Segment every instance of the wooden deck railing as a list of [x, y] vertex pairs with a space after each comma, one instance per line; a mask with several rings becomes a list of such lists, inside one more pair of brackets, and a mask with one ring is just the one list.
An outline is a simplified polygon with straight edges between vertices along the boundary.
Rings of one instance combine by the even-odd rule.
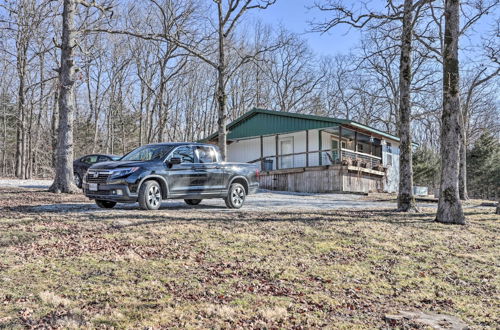
[[354, 151], [346, 149], [342, 149], [341, 151], [342, 157], [342, 159], [350, 158], [353, 159], [360, 159], [365, 162], [368, 163], [368, 167], [372, 168], [378, 165], [382, 165], [382, 159], [383, 158], [372, 155]]
[[[320, 150], [285, 154], [266, 156], [247, 162], [250, 163], [260, 163], [261, 170], [294, 168], [298, 168], [315, 166], [339, 164], [342, 162], [342, 159], [360, 159], [367, 163], [367, 167], [371, 169], [376, 166], [382, 164], [382, 159], [376, 156], [353, 151], [342, 148], [339, 155], [338, 150], [324, 149], [325, 150]], [[272, 162], [266, 164], [270, 159]]]

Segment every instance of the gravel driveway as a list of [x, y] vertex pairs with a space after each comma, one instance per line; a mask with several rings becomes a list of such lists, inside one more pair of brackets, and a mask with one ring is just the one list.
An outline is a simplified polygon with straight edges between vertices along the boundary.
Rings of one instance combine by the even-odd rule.
[[[392, 208], [396, 207], [394, 201], [379, 201], [367, 200], [367, 196], [351, 194], [308, 194], [285, 192], [260, 191], [258, 194], [249, 196], [243, 208], [246, 211], [290, 211], [342, 209]], [[28, 180], [0, 179], [0, 187], [15, 187], [24, 188], [47, 189], [53, 181], [46, 180]], [[64, 211], [63, 207], [68, 211], [74, 211], [78, 210], [83, 211], [95, 211], [97, 208], [94, 203], [89, 201], [89, 203], [59, 204], [55, 204], [39, 206], [40, 211], [51, 210]], [[211, 200], [205, 200], [195, 209], [214, 209], [220, 211], [235, 211], [226, 209], [224, 203], [221, 199], [213, 199]], [[194, 206], [188, 206], [181, 200], [168, 200], [163, 203], [162, 209], [192, 209]], [[115, 209], [138, 209], [138, 204], [118, 204]], [[418, 204], [422, 207], [436, 207], [435, 203], [426, 203], [424, 204]]]

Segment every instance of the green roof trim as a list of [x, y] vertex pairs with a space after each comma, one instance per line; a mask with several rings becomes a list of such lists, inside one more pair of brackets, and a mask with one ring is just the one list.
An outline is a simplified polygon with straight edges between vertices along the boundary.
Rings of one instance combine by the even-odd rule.
[[[249, 111], [232, 122], [227, 126], [228, 134], [227, 139], [229, 140], [268, 135], [289, 133], [304, 130], [323, 128], [342, 125], [349, 125], [384, 137], [396, 141], [400, 141], [398, 137], [351, 120], [342, 119], [312, 115], [301, 114], [255, 108]], [[218, 136], [217, 131], [201, 141], [207, 141], [212, 140]]]

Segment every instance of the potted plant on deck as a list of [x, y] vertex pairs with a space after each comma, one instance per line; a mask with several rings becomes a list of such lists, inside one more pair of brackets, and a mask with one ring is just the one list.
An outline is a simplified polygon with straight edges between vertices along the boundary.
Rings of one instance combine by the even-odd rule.
[[352, 158], [348, 157], [344, 157], [346, 158], [343, 158], [341, 163], [342, 163], [343, 166], [351, 166], [353, 162]]
[[358, 167], [360, 167], [362, 162], [363, 161], [359, 158], [355, 158], [352, 162], [352, 165]]

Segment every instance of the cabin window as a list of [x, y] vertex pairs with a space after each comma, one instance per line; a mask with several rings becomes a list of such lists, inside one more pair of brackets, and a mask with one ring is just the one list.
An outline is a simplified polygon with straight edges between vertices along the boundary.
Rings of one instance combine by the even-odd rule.
[[369, 136], [358, 132], [357, 137], [357, 151], [363, 153], [367, 154], [371, 154], [372, 152], [372, 141], [371, 143], [372, 138]]
[[280, 158], [280, 168], [284, 169], [287, 168], [292, 168], [293, 166], [293, 155], [290, 155], [294, 153], [293, 142], [293, 137], [289, 137], [287, 138], [283, 138], [279, 140], [280, 153], [281, 157]]
[[335, 162], [339, 160], [340, 159], [339, 154], [339, 142], [337, 138], [338, 137], [332, 137], [331, 145], [332, 159]]
[[346, 128], [342, 128], [342, 148], [345, 149], [353, 151], [355, 151], [355, 132], [352, 130]]
[[386, 165], [388, 166], [392, 166], [393, 164], [392, 150], [392, 146], [390, 142], [387, 142], [386, 145]]
[[382, 158], [382, 147], [381, 140], [377, 138], [374, 138], [373, 141], [372, 148], [373, 146], [373, 151], [372, 153], [374, 156]]

